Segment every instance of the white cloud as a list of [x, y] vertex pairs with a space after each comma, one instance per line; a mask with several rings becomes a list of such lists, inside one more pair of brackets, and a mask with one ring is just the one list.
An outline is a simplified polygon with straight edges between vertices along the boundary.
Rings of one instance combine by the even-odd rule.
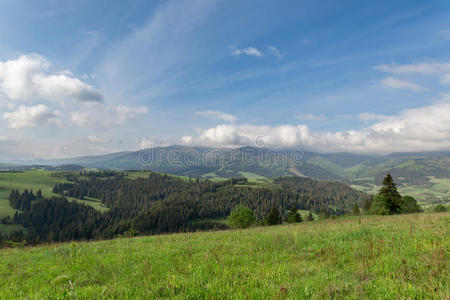
[[225, 113], [220, 111], [210, 110], [205, 110], [207, 111], [202, 111], [196, 112], [197, 115], [205, 117], [209, 119], [218, 120], [229, 122], [234, 122], [238, 119], [236, 117], [230, 114]]
[[59, 112], [50, 110], [47, 106], [42, 104], [34, 106], [21, 106], [16, 110], [12, 112], [5, 112], [2, 118], [8, 121], [8, 127], [14, 129], [19, 129], [25, 127], [33, 127], [55, 125], [59, 126], [59, 122], [55, 119], [59, 114]]
[[52, 74], [49, 71], [50, 63], [44, 58], [36, 54], [30, 55], [24, 55], [14, 60], [0, 61], [0, 92], [3, 92], [9, 99], [16, 100], [26, 100], [43, 99], [53, 101], [63, 102], [66, 100], [77, 100], [83, 102], [102, 102], [102, 95], [91, 86], [73, 77], [72, 73], [66, 70]]
[[240, 49], [235, 46], [229, 46], [232, 55], [235, 56], [239, 56], [243, 54], [249, 56], [259, 57], [263, 57], [263, 53], [259, 50], [257, 48], [253, 47], [252, 46]]
[[440, 79], [440, 82], [444, 84], [450, 84], [450, 73], [445, 73], [447, 74], [443, 74]]
[[445, 72], [450, 71], [450, 62], [422, 62], [424, 63], [405, 64], [401, 65], [393, 64], [386, 64], [375, 66], [374, 69], [390, 73], [397, 74], [436, 74]]
[[111, 110], [115, 113], [116, 117], [114, 122], [117, 124], [123, 124], [130, 120], [135, 118], [139, 115], [143, 115], [148, 113], [148, 108], [144, 106], [140, 107], [132, 107], [126, 106], [120, 105], [122, 106], [118, 106], [110, 108], [110, 110]]
[[419, 92], [426, 91], [427, 89], [419, 85], [407, 81], [396, 79], [398, 78], [391, 77], [387, 77], [381, 81], [381, 85], [382, 84], [388, 87], [396, 89], [403, 89], [410, 90], [416, 93]]
[[163, 138], [151, 137], [142, 137], [140, 141], [139, 139], [137, 142], [140, 149], [148, 149], [154, 147], [163, 147], [168, 146], [171, 144], [170, 143], [167, 139]]
[[247, 125], [221, 125], [204, 130], [196, 137], [190, 136], [184, 136], [180, 142], [190, 145], [219, 146], [233, 147], [231, 146], [255, 145], [259, 136], [268, 136], [266, 147], [293, 147], [325, 152], [336, 152], [345, 151], [367, 153], [379, 153], [413, 151], [429, 151], [450, 149], [450, 102], [442, 102], [434, 105], [405, 110], [397, 115], [390, 117], [377, 117], [382, 119], [374, 124], [360, 130], [355, 130], [331, 132], [319, 132], [313, 131], [306, 125], [263, 126]]
[[307, 115], [296, 115], [295, 117], [296, 119], [305, 120], [316, 121], [327, 120], [327, 117], [324, 115], [323, 114], [319, 115], [309, 114], [305, 114]]
[[72, 121], [73, 122], [79, 126], [84, 127], [82, 126], [86, 126], [92, 123], [92, 120], [88, 112], [78, 111], [74, 111], [76, 112], [72, 112], [70, 116]]
[[282, 59], [284, 55], [277, 47], [273, 46], [268, 46], [268, 51], [273, 55], [279, 59]]
[[107, 138], [102, 138], [95, 135], [90, 135], [87, 137], [87, 141], [91, 143], [104, 144], [111, 142], [111, 140]]

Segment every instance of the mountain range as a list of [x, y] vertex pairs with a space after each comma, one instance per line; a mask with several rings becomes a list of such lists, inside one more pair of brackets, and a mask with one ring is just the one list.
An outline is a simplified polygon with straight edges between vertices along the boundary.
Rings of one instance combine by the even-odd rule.
[[386, 155], [373, 155], [346, 153], [322, 153], [294, 150], [280, 150], [252, 147], [244, 147], [236, 149], [231, 149], [199, 147], [188, 147], [176, 145], [136, 151], [127, 151], [101, 155], [49, 160], [41, 159], [20, 163], [24, 165], [50, 165], [54, 166], [69, 165], [80, 165], [87, 168], [123, 170], [150, 170], [191, 177], [210, 178], [221, 178], [244, 177], [257, 179], [264, 177], [268, 178], [290, 175], [294, 175], [326, 180], [336, 180], [350, 182], [356, 181], [361, 182], [378, 183], [386, 173], [390, 173], [402, 183], [416, 184], [427, 180], [428, 175], [440, 178], [450, 178], [450, 152], [395, 153]]

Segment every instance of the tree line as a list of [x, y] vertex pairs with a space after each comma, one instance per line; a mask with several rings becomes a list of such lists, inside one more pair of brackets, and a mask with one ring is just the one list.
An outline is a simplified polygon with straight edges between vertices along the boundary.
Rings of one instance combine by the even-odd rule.
[[[147, 178], [130, 179], [123, 173], [81, 173], [75, 176], [71, 173], [69, 182], [55, 185], [53, 191], [61, 197], [31, 199], [29, 192], [27, 198], [32, 205], [15, 205], [21, 212], [15, 216], [15, 221], [27, 229], [22, 238], [31, 244], [45, 242], [77, 240], [108, 239], [120, 235], [151, 234], [204, 230], [225, 229], [230, 227], [225, 220], [236, 206], [243, 205], [253, 211], [256, 219], [266, 220], [275, 208], [280, 217], [287, 220], [289, 208], [308, 210], [318, 213], [325, 212], [332, 215], [339, 215], [350, 211], [353, 203], [362, 203], [369, 198], [367, 194], [353, 190], [345, 184], [333, 182], [323, 182], [305, 178], [288, 177], [276, 179], [272, 184], [265, 186], [254, 186], [243, 178], [234, 179], [218, 182], [195, 179], [183, 179], [168, 175], [151, 172]], [[96, 199], [109, 209], [102, 213], [85, 204], [67, 201], [66, 197]], [[16, 190], [10, 194], [10, 201], [17, 203], [18, 196]]]

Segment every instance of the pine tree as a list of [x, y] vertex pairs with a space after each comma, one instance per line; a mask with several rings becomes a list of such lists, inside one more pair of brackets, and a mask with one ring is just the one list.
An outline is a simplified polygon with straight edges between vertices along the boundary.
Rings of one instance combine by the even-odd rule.
[[294, 206], [292, 206], [288, 213], [288, 217], [287, 219], [288, 223], [302, 222], [303, 220], [301, 216], [298, 212], [297, 208]]
[[379, 194], [383, 196], [386, 200], [386, 206], [389, 211], [390, 214], [395, 214], [400, 213], [401, 201], [401, 195], [398, 193], [396, 185], [391, 175], [387, 174], [382, 183], [382, 188], [380, 189]]
[[352, 212], [354, 215], [358, 215], [360, 213], [360, 209], [358, 204], [356, 201], [353, 207]]
[[307, 217], [307, 221], [314, 221], [314, 218], [311, 211], [309, 211], [309, 213]]
[[273, 206], [267, 218], [267, 221], [269, 225], [274, 225], [281, 224], [281, 219], [279, 211], [275, 206]]

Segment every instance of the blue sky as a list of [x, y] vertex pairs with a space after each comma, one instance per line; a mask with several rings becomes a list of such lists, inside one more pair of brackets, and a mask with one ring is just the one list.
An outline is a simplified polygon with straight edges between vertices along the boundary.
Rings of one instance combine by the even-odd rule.
[[412, 151], [450, 150], [450, 1], [303, 1], [187, 0], [169, 1], [0, 1], [0, 154], [6, 159], [44, 157], [64, 157], [138, 149], [142, 147], [175, 144], [229, 147], [254, 144], [257, 138], [263, 137], [267, 147], [290, 147], [325, 152], [343, 151], [373, 153]]

